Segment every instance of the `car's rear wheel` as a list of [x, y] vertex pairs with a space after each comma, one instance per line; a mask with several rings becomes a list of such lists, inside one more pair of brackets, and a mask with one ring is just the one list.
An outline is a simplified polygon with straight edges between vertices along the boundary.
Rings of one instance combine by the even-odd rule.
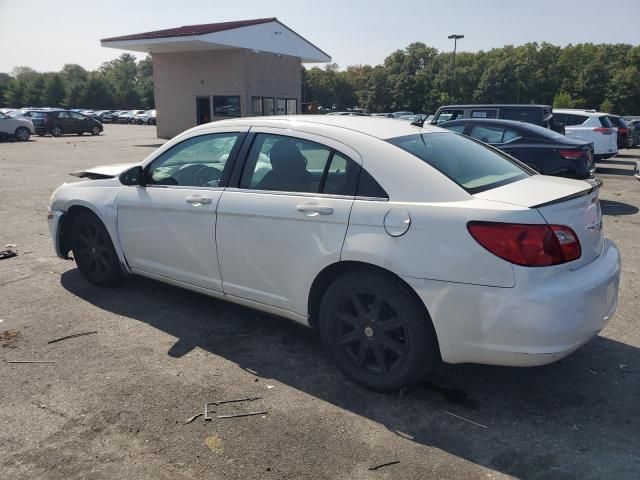
[[94, 126], [91, 131], [91, 134], [94, 136], [100, 135], [100, 128], [98, 126]]
[[63, 135], [63, 129], [59, 126], [56, 125], [51, 128], [51, 135], [55, 137], [59, 137]]
[[20, 141], [28, 141], [30, 137], [30, 132], [28, 128], [24, 127], [18, 127], [15, 132], [15, 134], [16, 138]]
[[396, 278], [373, 271], [355, 271], [338, 278], [326, 291], [320, 306], [319, 325], [322, 339], [341, 370], [355, 382], [369, 389], [380, 391], [395, 391], [415, 383], [431, 368], [435, 366], [439, 358], [436, 336], [430, 319], [423, 306], [405, 284]]
[[111, 286], [116, 284], [121, 280], [122, 274], [118, 257], [108, 232], [100, 220], [93, 213], [83, 212], [74, 217], [72, 228], [71, 246], [78, 269], [89, 282], [99, 286]]

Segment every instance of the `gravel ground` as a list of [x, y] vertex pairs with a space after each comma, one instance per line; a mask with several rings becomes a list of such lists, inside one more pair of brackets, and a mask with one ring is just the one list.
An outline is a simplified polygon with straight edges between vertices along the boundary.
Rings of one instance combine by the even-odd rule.
[[[607, 235], [618, 243], [623, 255], [623, 272], [618, 313], [600, 335], [569, 358], [547, 367], [521, 369], [468, 365], [443, 367], [433, 384], [426, 383], [401, 394], [374, 394], [349, 383], [330, 363], [315, 332], [274, 317], [135, 276], [117, 289], [99, 289], [83, 280], [73, 262], [59, 259], [53, 254], [46, 224], [47, 200], [59, 183], [76, 180], [66, 173], [89, 166], [141, 160], [160, 144], [153, 127], [107, 125], [101, 137], [35, 138], [28, 143], [0, 142], [0, 247], [14, 243], [18, 256], [0, 262], [0, 478], [9, 479], [224, 479], [409, 479], [418, 478], [627, 479], [640, 478], [640, 329], [638, 321], [640, 247], [640, 183], [631, 175], [639, 150], [625, 150], [616, 158], [599, 164], [598, 175], [605, 181], [601, 194]], [[258, 396], [261, 400], [216, 406], [216, 415], [267, 410], [265, 415], [183, 423], [202, 410], [204, 402]], [[98, 333], [49, 344], [53, 339], [88, 330]], [[11, 360], [39, 360], [53, 363], [15, 364]], [[377, 464], [400, 462], [372, 470]]]

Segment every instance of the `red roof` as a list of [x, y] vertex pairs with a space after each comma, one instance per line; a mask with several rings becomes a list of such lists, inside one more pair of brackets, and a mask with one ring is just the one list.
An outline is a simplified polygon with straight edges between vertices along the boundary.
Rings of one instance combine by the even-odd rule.
[[117, 41], [136, 40], [161, 38], [200, 35], [235, 29], [250, 26], [276, 21], [276, 17], [267, 18], [237, 21], [184, 26], [175, 28], [154, 31], [102, 39], [103, 42], [110, 41]]

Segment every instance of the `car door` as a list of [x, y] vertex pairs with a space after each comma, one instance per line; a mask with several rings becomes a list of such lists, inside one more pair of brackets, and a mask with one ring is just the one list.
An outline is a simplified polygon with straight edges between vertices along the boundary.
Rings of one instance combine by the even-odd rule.
[[324, 137], [298, 132], [293, 137], [289, 130], [270, 128], [252, 129], [251, 142], [241, 175], [234, 170], [234, 179], [222, 195], [218, 208], [218, 219], [216, 230], [224, 293], [303, 315], [307, 313], [308, 291], [314, 278], [325, 266], [339, 261], [359, 173], [361, 160], [357, 153], [347, 146]]
[[164, 151], [144, 168], [144, 186], [124, 186], [118, 194], [117, 203], [118, 232], [126, 260], [133, 272], [162, 279], [170, 279], [216, 291], [222, 291], [221, 280], [215, 241], [216, 207], [222, 193], [225, 179], [248, 127], [239, 127], [230, 132], [213, 129], [195, 134]]
[[70, 112], [70, 128], [69, 132], [73, 131], [73, 133], [78, 133], [87, 131], [88, 129], [86, 122], [87, 117], [77, 112]]

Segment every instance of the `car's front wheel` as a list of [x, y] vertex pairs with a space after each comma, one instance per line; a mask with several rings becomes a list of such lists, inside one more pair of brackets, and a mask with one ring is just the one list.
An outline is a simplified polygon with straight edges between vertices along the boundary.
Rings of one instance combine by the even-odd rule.
[[78, 214], [73, 220], [71, 235], [71, 245], [75, 260], [79, 270], [88, 281], [99, 286], [111, 286], [116, 284], [121, 280], [122, 274], [118, 257], [108, 232], [98, 217], [87, 211]]
[[28, 141], [30, 137], [30, 132], [28, 128], [24, 127], [18, 127], [15, 132], [15, 134], [16, 138], [20, 141]]
[[355, 382], [369, 389], [380, 391], [396, 391], [417, 381], [440, 360], [436, 337], [431, 321], [424, 307], [404, 283], [397, 278], [374, 271], [363, 270], [346, 274], [334, 281], [326, 291], [320, 306], [319, 325], [323, 341], [341, 370]]

